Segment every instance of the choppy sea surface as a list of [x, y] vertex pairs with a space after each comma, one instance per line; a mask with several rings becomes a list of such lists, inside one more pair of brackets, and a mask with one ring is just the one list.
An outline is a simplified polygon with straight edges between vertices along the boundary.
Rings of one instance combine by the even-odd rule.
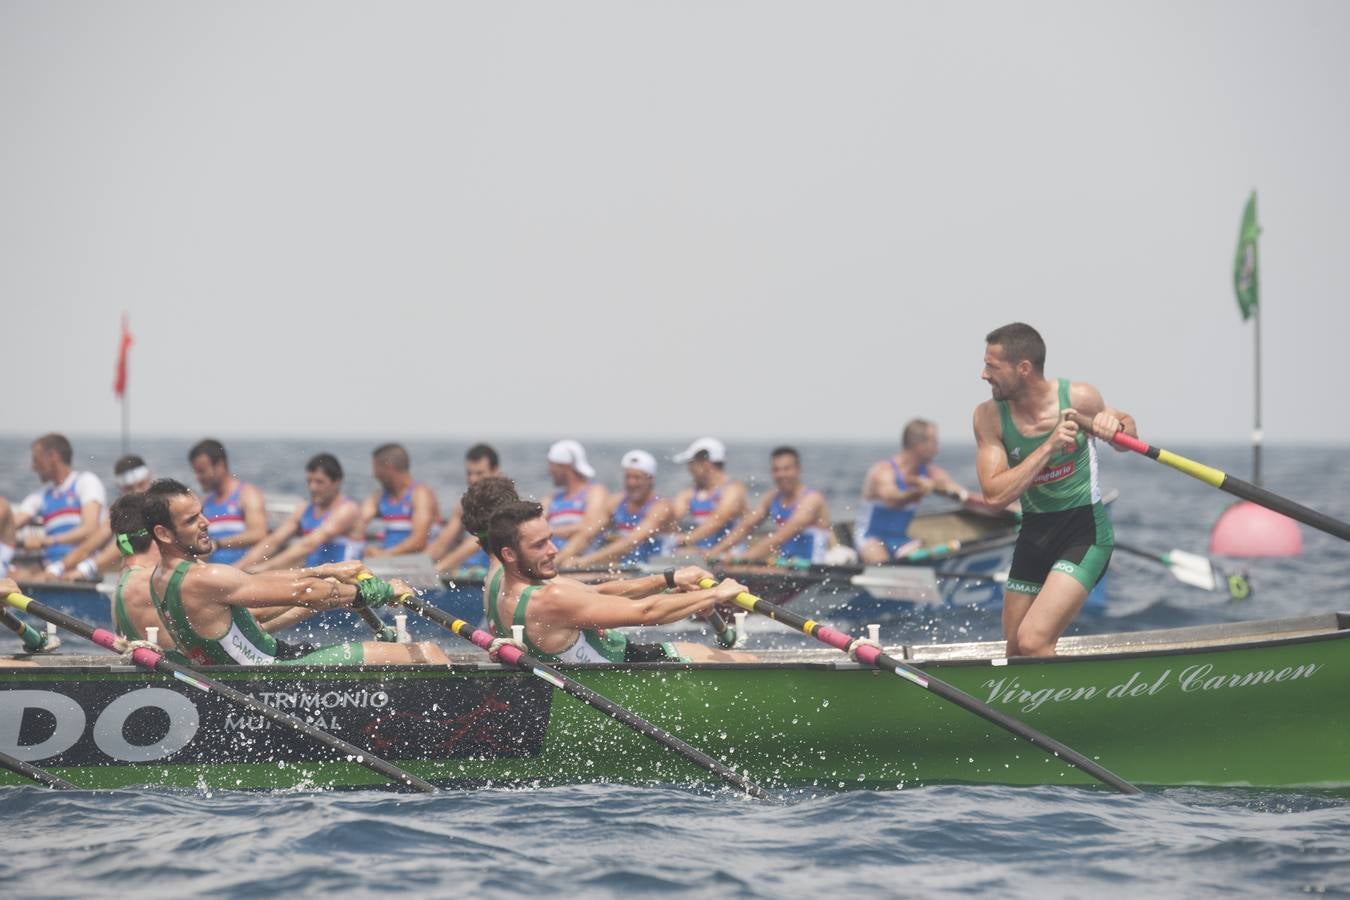
[[[1350, 894], [1350, 796], [1342, 793], [1169, 789], [1130, 799], [1086, 789], [931, 786], [892, 792], [786, 793], [756, 802], [721, 791], [580, 785], [527, 791], [477, 790], [416, 797], [386, 793], [50, 792], [34, 788], [0, 788], [0, 812], [16, 839], [0, 862], [0, 877], [16, 895], [78, 897], [126, 894], [227, 896], [348, 894], [633, 895], [795, 896], [864, 891], [889, 896], [992, 894], [1016, 897]], [[1106, 611], [1080, 617], [1072, 632], [1094, 633], [1350, 610], [1350, 548], [1305, 527], [1303, 555], [1292, 559], [1216, 560], [1222, 569], [1248, 571], [1255, 591], [1242, 602], [1181, 585], [1159, 566], [1116, 553]], [[1136, 455], [1105, 452], [1103, 483], [1121, 491], [1113, 513], [1118, 540], [1151, 549], [1207, 552], [1207, 530], [1232, 498]], [[335, 451], [346, 467], [352, 495], [370, 491], [369, 442], [296, 440], [229, 441], [234, 469], [272, 495], [303, 493], [303, 463], [315, 451]], [[1350, 519], [1350, 454], [1345, 447], [1271, 447], [1265, 451], [1264, 486], [1339, 518]], [[825, 492], [837, 518], [853, 516], [862, 474], [889, 446], [803, 442], [805, 480]], [[997, 610], [955, 609], [915, 612], [886, 624], [888, 641], [994, 639], [1000, 631]], [[463, 442], [410, 441], [415, 476], [433, 486], [447, 508], [461, 492]], [[548, 491], [543, 441], [501, 444], [504, 469], [535, 496]], [[27, 466], [27, 440], [0, 439], [0, 493], [15, 500], [38, 486]], [[138, 442], [155, 472], [190, 481], [184, 440]], [[1248, 448], [1177, 446], [1172, 449], [1246, 479], [1251, 474]], [[769, 444], [731, 446], [730, 473], [765, 485]], [[117, 441], [76, 439], [76, 465], [110, 479]], [[602, 479], [617, 487], [619, 458], [633, 443], [588, 446]], [[959, 479], [973, 483], [972, 448], [951, 444], [939, 458]], [[665, 464], [658, 487], [672, 493], [684, 482], [680, 466]], [[645, 447], [664, 459], [681, 447], [656, 442]]]

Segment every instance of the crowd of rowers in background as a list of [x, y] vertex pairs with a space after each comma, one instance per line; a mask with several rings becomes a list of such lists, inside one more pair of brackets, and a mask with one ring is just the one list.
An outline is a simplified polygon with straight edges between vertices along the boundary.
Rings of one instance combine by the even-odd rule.
[[[836, 541], [824, 495], [804, 483], [799, 452], [785, 445], [770, 452], [769, 467], [774, 488], [752, 503], [746, 484], [726, 474], [727, 447], [716, 438], [701, 437], [672, 460], [687, 467], [692, 482], [670, 499], [655, 494], [656, 456], [639, 448], [624, 454], [620, 464], [621, 489], [612, 491], [599, 482], [580, 442], [560, 439], [549, 448], [546, 459], [555, 492], [542, 503], [561, 566], [578, 569], [633, 566], [659, 555], [694, 552], [715, 562], [855, 562], [854, 551]], [[427, 555], [444, 575], [482, 574], [490, 563], [477, 535], [466, 532], [458, 500], [447, 517], [434, 491], [414, 477], [409, 453], [399, 444], [383, 444], [372, 452], [372, 475], [380, 487], [361, 501], [343, 494], [344, 467], [332, 453], [318, 453], [304, 464], [309, 501], [270, 530], [262, 491], [233, 474], [225, 446], [209, 437], [194, 444], [187, 453], [215, 548], [208, 560], [255, 572], [397, 555]], [[97, 474], [73, 469], [73, 447], [63, 435], [41, 435], [31, 446], [32, 469], [44, 486], [16, 504], [0, 497], [0, 573], [27, 580], [96, 580], [119, 569], [121, 555], [109, 521], [107, 492]], [[918, 502], [935, 491], [980, 505], [935, 462], [939, 437], [933, 423], [917, 418], [904, 426], [899, 452], [875, 463], [865, 475], [854, 543], [863, 562], [878, 563], [896, 557], [913, 544], [906, 533]], [[143, 493], [154, 478], [143, 458], [129, 454], [115, 462], [113, 476], [120, 495]], [[497, 451], [482, 442], [469, 448], [463, 461], [466, 487], [501, 473]]]

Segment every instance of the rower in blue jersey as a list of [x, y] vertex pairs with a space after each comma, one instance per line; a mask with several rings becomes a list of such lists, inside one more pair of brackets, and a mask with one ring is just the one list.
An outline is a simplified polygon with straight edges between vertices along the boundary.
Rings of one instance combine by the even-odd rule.
[[[121, 566], [122, 555], [114, 539], [114, 531], [106, 518], [100, 528], [71, 549], [63, 561], [64, 573], [61, 577], [67, 581], [96, 581], [102, 574], [117, 571]], [[134, 454], [125, 454], [114, 463], [114, 480], [120, 496], [145, 492], [152, 480], [150, 470], [142, 457]], [[110, 506], [109, 519], [113, 513]]]
[[17, 529], [32, 524], [42, 526], [24, 542], [29, 550], [41, 550], [46, 573], [60, 577], [64, 571], [64, 560], [74, 547], [102, 528], [102, 519], [106, 505], [106, 493], [101, 481], [93, 473], [72, 470], [73, 451], [70, 442], [62, 435], [53, 433], [40, 436], [31, 446], [31, 469], [47, 487], [28, 496], [0, 522], [5, 544], [4, 552], [0, 554], [0, 574], [7, 570], [13, 554], [13, 543]]
[[654, 487], [657, 464], [655, 457], [644, 450], [636, 449], [625, 454], [621, 461], [624, 484], [624, 493], [610, 497], [606, 507], [608, 522], [606, 530], [595, 550], [575, 559], [574, 564], [581, 569], [607, 565], [630, 566], [639, 564], [666, 551], [675, 519], [672, 503], [656, 495]]
[[439, 506], [435, 494], [429, 487], [414, 480], [410, 470], [410, 455], [401, 445], [390, 443], [377, 447], [372, 456], [372, 473], [381, 488], [368, 496], [362, 507], [363, 523], [379, 519], [382, 524], [382, 538], [373, 546], [366, 546], [365, 557], [423, 553], [434, 536], [433, 530], [440, 522]]
[[797, 562], [822, 563], [830, 544], [830, 522], [828, 506], [821, 491], [806, 488], [801, 479], [800, 455], [793, 447], [781, 446], [771, 452], [771, 474], [777, 490], [762, 497], [754, 510], [708, 552], [709, 559], [726, 556], [762, 522], [771, 521], [769, 534], [752, 541], [744, 551], [736, 554], [737, 559], [749, 562]]
[[246, 571], [255, 572], [304, 566], [309, 567], [360, 559], [364, 545], [359, 504], [342, 493], [344, 473], [338, 458], [328, 453], [320, 453], [311, 458], [305, 466], [307, 488], [311, 499], [307, 505], [292, 512], [281, 525], [248, 551], [237, 565]]
[[[436, 570], [441, 573], [448, 574], [470, 570], [481, 570], [485, 572], [490, 566], [490, 559], [479, 543], [478, 537], [465, 528], [462, 498], [456, 505], [445, 527], [426, 550], [435, 562]], [[486, 478], [500, 476], [499, 458], [495, 449], [483, 442], [470, 447], [466, 452], [464, 464], [466, 486], [471, 487]]]
[[554, 442], [547, 454], [550, 476], [557, 490], [545, 505], [545, 513], [558, 554], [558, 565], [570, 565], [575, 558], [584, 554], [603, 529], [606, 521], [608, 493], [604, 487], [593, 482], [595, 470], [587, 461], [584, 448], [578, 441], [568, 439]]
[[939, 448], [937, 427], [932, 421], [916, 418], [907, 423], [902, 431], [900, 452], [874, 464], [865, 477], [862, 494], [864, 502], [859, 515], [855, 540], [861, 560], [868, 564], [880, 564], [896, 557], [899, 550], [912, 541], [906, 533], [922, 498], [935, 490], [965, 502], [970, 492], [956, 483], [946, 471], [934, 463]]
[[212, 563], [236, 564], [250, 548], [268, 533], [263, 495], [258, 488], [239, 479], [231, 472], [226, 450], [218, 440], [207, 438], [194, 445], [188, 453], [188, 460], [202, 489], [201, 501], [214, 547], [208, 561]]
[[743, 483], [732, 479], [725, 473], [726, 448], [720, 440], [710, 437], [696, 439], [684, 452], [673, 457], [673, 461], [686, 464], [694, 485], [677, 493], [673, 505], [677, 522], [687, 520], [691, 523], [690, 529], [675, 536], [674, 548], [689, 547], [707, 549], [714, 547], [737, 525], [748, 504], [746, 488]]

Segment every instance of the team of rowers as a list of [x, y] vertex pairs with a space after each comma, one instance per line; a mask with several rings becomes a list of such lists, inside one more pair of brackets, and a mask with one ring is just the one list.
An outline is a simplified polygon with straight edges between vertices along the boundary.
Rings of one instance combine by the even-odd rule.
[[[546, 457], [556, 492], [542, 505], [520, 499], [500, 472], [497, 453], [484, 443], [471, 447], [465, 457], [466, 493], [443, 523], [435, 493], [412, 476], [408, 452], [396, 443], [375, 448], [371, 470], [380, 487], [361, 503], [342, 494], [343, 468], [332, 454], [319, 453], [305, 465], [310, 502], [269, 533], [261, 491], [232, 475], [224, 446], [211, 438], [193, 445], [187, 457], [201, 489], [200, 498], [175, 480], [155, 481], [139, 457], [119, 459], [114, 470], [121, 496], [106, 519], [104, 488], [93, 473], [74, 471], [70, 442], [50, 433], [32, 443], [32, 467], [47, 487], [14, 506], [0, 498], [0, 576], [12, 564], [17, 530], [32, 523], [26, 549], [43, 551], [43, 570], [14, 573], [31, 578], [91, 578], [123, 562], [117, 605], [131, 636], [156, 621], [187, 658], [202, 662], [440, 661], [445, 657], [434, 645], [358, 644], [329, 648], [293, 647], [271, 635], [317, 610], [340, 606], [383, 604], [408, 588], [371, 577], [358, 560], [383, 555], [428, 553], [445, 573], [476, 566], [492, 572], [485, 586], [485, 609], [499, 636], [511, 633], [506, 623], [522, 624], [529, 650], [562, 661], [618, 661], [665, 657], [708, 659], [724, 652], [696, 646], [632, 648], [614, 627], [672, 622], [707, 609], [743, 588], [729, 578], [710, 591], [698, 586], [710, 573], [697, 566], [592, 587], [558, 575], [558, 568], [628, 565], [665, 552], [697, 550], [709, 561], [825, 560], [832, 538], [825, 497], [803, 483], [799, 453], [789, 446], [773, 450], [770, 461], [774, 488], [751, 507], [745, 486], [725, 473], [726, 447], [714, 438], [699, 438], [673, 460], [686, 464], [693, 483], [669, 501], [654, 494], [657, 459], [642, 449], [622, 458], [623, 491], [612, 495], [598, 482], [580, 443], [566, 439], [551, 446]], [[1091, 420], [1091, 434], [1104, 438], [1135, 426], [1130, 416], [1106, 406], [1091, 384], [1044, 377], [1045, 344], [1031, 327], [1016, 322], [987, 335], [983, 376], [994, 396], [974, 411], [980, 498], [973, 498], [934, 462], [938, 447], [936, 426], [918, 419], [905, 426], [899, 451], [868, 470], [857, 550], [865, 562], [883, 562], [904, 552], [915, 505], [934, 489], [995, 510], [1021, 502], [1023, 523], [1005, 592], [1004, 629], [1009, 655], [1048, 655], [1107, 565], [1114, 540], [1101, 503], [1094, 443], [1080, 429], [1075, 412]], [[146, 603], [128, 604], [125, 597], [144, 593]]]

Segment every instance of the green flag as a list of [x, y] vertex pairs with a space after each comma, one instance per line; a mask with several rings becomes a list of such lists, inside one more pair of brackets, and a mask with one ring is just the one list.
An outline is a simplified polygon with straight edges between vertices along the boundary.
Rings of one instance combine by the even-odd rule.
[[1246, 204], [1243, 215], [1234, 265], [1234, 286], [1237, 301], [1244, 321], [1249, 318], [1258, 305], [1259, 295], [1259, 279], [1257, 245], [1260, 229], [1257, 221], [1256, 192], [1253, 190]]

